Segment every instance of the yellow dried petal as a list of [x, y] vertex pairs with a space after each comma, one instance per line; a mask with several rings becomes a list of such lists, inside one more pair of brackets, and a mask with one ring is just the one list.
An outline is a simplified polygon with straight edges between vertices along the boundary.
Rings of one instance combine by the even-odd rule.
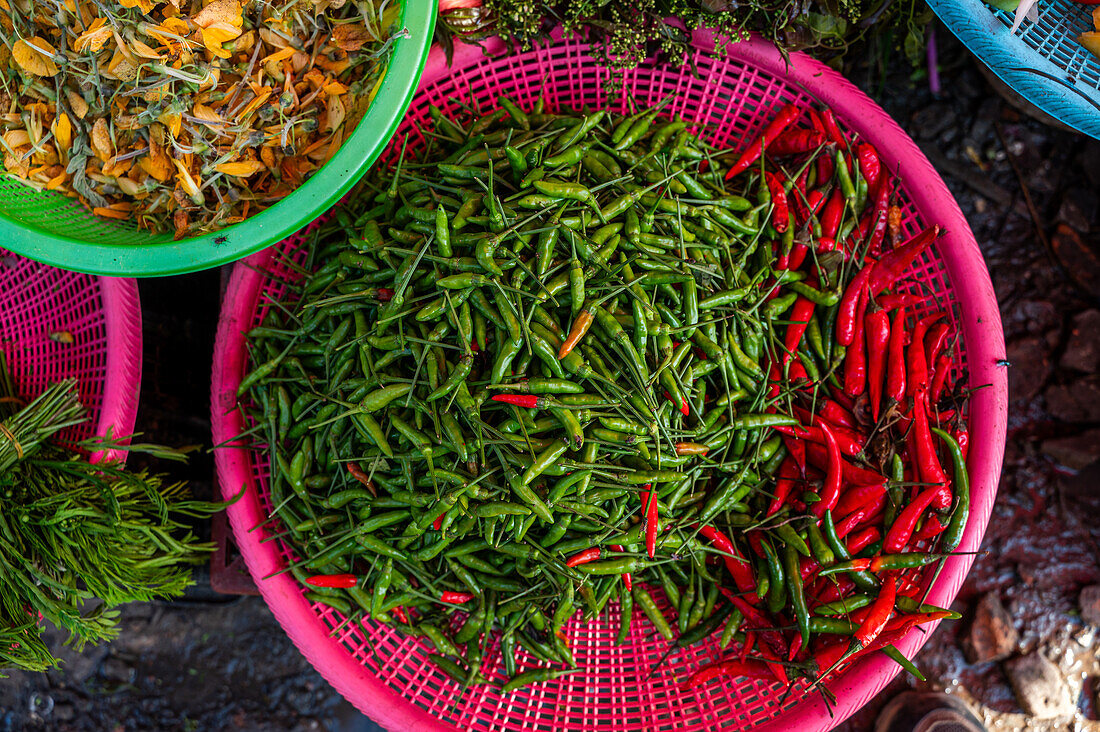
[[175, 112], [165, 112], [158, 116], [158, 121], [164, 124], [172, 138], [178, 138], [181, 130], [182, 122], [182, 115]]
[[348, 89], [346, 86], [335, 80], [324, 85], [323, 87], [325, 94], [332, 96], [338, 96], [347, 93]]
[[122, 220], [127, 220], [130, 216], [130, 212], [126, 211], [118, 210], [112, 207], [96, 207], [92, 209], [94, 214], [101, 217]]
[[59, 149], [67, 152], [71, 145], [72, 139], [72, 126], [67, 113], [61, 112], [53, 122], [52, 129], [56, 143]]
[[98, 53], [112, 36], [112, 30], [110, 26], [107, 26], [104, 18], [96, 18], [90, 27], [75, 40], [74, 45], [75, 50], [79, 53]]
[[228, 23], [240, 29], [242, 24], [242, 4], [237, 0], [214, 0], [193, 16], [191, 20], [200, 27], [205, 28], [217, 23]]
[[110, 138], [109, 130], [107, 122], [104, 118], [100, 118], [95, 121], [90, 135], [92, 148], [96, 155], [101, 161], [106, 162], [114, 156], [114, 146]]
[[170, 17], [164, 19], [160, 25], [169, 32], [182, 37], [188, 35], [191, 29], [186, 20], [178, 17]]
[[266, 170], [266, 166], [262, 162], [253, 160], [254, 161], [245, 161], [226, 163], [216, 166], [215, 170], [226, 175], [243, 177], [247, 177]]
[[200, 183], [191, 174], [183, 163], [179, 160], [173, 158], [172, 161], [177, 169], [177, 180], [184, 191], [194, 200], [196, 197], [201, 195], [199, 188]]
[[58, 73], [59, 69], [50, 56], [43, 53], [54, 54], [55, 50], [49, 43], [40, 37], [36, 36], [29, 39], [19, 39], [12, 45], [12, 55], [16, 62], [25, 72], [37, 76], [52, 77]]
[[162, 55], [152, 48], [143, 42], [137, 39], [130, 40], [130, 49], [133, 54], [139, 57], [149, 59], [161, 59]]
[[326, 116], [324, 129], [329, 132], [333, 132], [342, 126], [345, 118], [345, 111], [339, 96], [326, 96]]
[[222, 44], [239, 36], [240, 31], [230, 25], [220, 23], [207, 28], [202, 28], [201, 33], [204, 46], [217, 57], [226, 59], [231, 56], [231, 51], [223, 48]]
[[225, 121], [218, 115], [216, 111], [207, 105], [197, 103], [193, 106], [192, 115], [205, 123], [213, 125], [224, 125]]
[[89, 106], [82, 96], [75, 92], [70, 90], [66, 90], [66, 97], [70, 108], [79, 119], [83, 119], [89, 110]]
[[364, 45], [376, 41], [375, 36], [361, 23], [345, 23], [336, 26], [332, 32], [332, 38], [335, 45], [342, 50], [349, 52], [359, 51]]
[[31, 141], [29, 133], [23, 129], [11, 130], [3, 134], [3, 139], [7, 148], [13, 149], [30, 145]]
[[57, 188], [67, 181], [69, 175], [63, 171], [62, 172], [47, 182], [46, 187], [47, 190], [53, 190]]

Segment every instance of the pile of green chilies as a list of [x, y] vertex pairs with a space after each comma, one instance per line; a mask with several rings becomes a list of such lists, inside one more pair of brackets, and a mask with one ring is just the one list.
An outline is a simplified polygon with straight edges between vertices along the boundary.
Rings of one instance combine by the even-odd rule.
[[[502, 683], [506, 691], [571, 672], [576, 663], [561, 628], [579, 610], [592, 619], [617, 598], [625, 641], [636, 604], [675, 650], [721, 631], [721, 649], [738, 640], [745, 652], [703, 668], [685, 681], [692, 687], [719, 676], [815, 680], [854, 655], [881, 649], [915, 672], [892, 644], [914, 626], [954, 614], [921, 603], [928, 577], [959, 544], [967, 510], [960, 383], [949, 384], [953, 333], [938, 313], [910, 326], [906, 314], [923, 300], [901, 274], [937, 238], [935, 228], [903, 241], [894, 183], [870, 146], [846, 138], [828, 113], [784, 107], [740, 156], [706, 145], [685, 121], [662, 119], [660, 106], [631, 115], [526, 113], [503, 97], [497, 110], [456, 122], [435, 109], [426, 148], [373, 175], [312, 234], [300, 279], [247, 335], [253, 366], [238, 390], [271, 463], [272, 527], [300, 558], [289, 567], [311, 600], [336, 608], [352, 623], [369, 617], [430, 640], [440, 669], [463, 684]], [[955, 462], [952, 477], [941, 466], [932, 428]], [[501, 666], [485, 662], [491, 633], [500, 635]], [[654, 591], [662, 593], [676, 620], [665, 619]], [[938, 539], [938, 553], [905, 551]], [[518, 668], [518, 648], [539, 665]]]

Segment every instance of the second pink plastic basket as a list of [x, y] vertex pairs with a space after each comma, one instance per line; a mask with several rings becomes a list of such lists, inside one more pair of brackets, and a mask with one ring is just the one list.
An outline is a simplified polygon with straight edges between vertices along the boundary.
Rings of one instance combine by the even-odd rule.
[[[232, 441], [248, 427], [236, 404], [236, 388], [249, 367], [242, 334], [261, 320], [268, 303], [284, 294], [289, 262], [303, 257], [301, 234], [237, 265], [226, 295], [215, 350], [211, 406], [215, 444], [230, 444], [216, 454], [218, 474], [227, 497], [246, 487], [245, 497], [229, 509], [233, 530], [252, 575], [277, 618], [310, 661], [351, 702], [389, 729], [598, 730], [699, 730], [710, 729], [825, 730], [840, 722], [886, 685], [898, 669], [885, 657], [864, 658], [826, 685], [838, 700], [831, 710], [801, 684], [788, 696], [781, 686], [736, 678], [685, 693], [678, 685], [691, 670], [719, 655], [715, 638], [673, 654], [657, 674], [646, 676], [669, 647], [638, 612], [626, 644], [616, 646], [617, 619], [573, 620], [566, 629], [580, 672], [504, 695], [492, 687], [461, 688], [430, 662], [428, 644], [376, 623], [350, 623], [326, 605], [310, 603], [290, 574], [273, 575], [286, 567], [290, 551], [262, 524], [268, 516], [267, 459]], [[602, 68], [585, 42], [560, 39], [527, 52], [504, 55], [504, 43], [489, 43], [486, 57], [480, 48], [459, 46], [449, 69], [440, 51], [434, 50], [408, 114], [382, 161], [391, 163], [405, 141], [413, 151], [424, 144], [429, 102], [454, 115], [462, 102], [491, 111], [502, 93], [528, 110], [543, 95], [550, 110], [590, 108], [623, 111], [630, 99], [647, 106], [671, 98], [667, 112], [700, 123], [704, 136], [718, 146], [740, 147], [763, 127], [783, 103], [831, 106], [845, 129], [876, 145], [887, 168], [901, 172], [904, 232], [912, 234], [935, 221], [947, 230], [935, 249], [914, 268], [930, 309], [936, 301], [949, 311], [963, 341], [955, 368], [968, 370], [971, 385], [990, 385], [974, 393], [969, 410], [973, 507], [960, 551], [978, 548], [993, 506], [1003, 454], [1007, 409], [1007, 381], [997, 364], [1005, 352], [997, 303], [982, 257], [958, 205], [917, 147], [879, 107], [837, 74], [800, 53], [787, 60], [760, 39], [732, 44], [724, 55], [713, 57], [714, 37], [696, 32], [694, 53], [681, 68], [648, 62], [622, 76]], [[954, 557], [929, 596], [929, 602], [949, 606], [974, 558]], [[927, 636], [914, 631], [900, 646], [911, 657]], [[484, 668], [495, 674], [500, 656], [489, 653]]]
[[[0, 349], [6, 357], [18, 392], [25, 397], [35, 397], [51, 384], [68, 377], [76, 378], [81, 401], [88, 413], [88, 421], [61, 434], [62, 439], [75, 441], [96, 435], [123, 437], [132, 433], [136, 416], [141, 377], [142, 353], [141, 315], [136, 280], [92, 276], [61, 270], [0, 250]], [[125, 459], [125, 452], [114, 452], [111, 456]]]

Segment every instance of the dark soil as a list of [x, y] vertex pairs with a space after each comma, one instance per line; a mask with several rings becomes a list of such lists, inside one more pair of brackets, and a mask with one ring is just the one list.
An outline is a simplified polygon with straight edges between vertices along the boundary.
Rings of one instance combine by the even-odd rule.
[[[1077, 720], [1097, 718], [1091, 667], [1078, 659], [1095, 655], [1099, 644], [1080, 616], [1078, 597], [1082, 587], [1100, 583], [1100, 557], [1097, 550], [1100, 461], [1100, 236], [1100, 143], [1038, 123], [1003, 99], [955, 40], [939, 29], [944, 93], [935, 98], [923, 80], [910, 81], [907, 68], [897, 68], [887, 78], [860, 68], [851, 77], [883, 105], [916, 140], [946, 180], [968, 218], [987, 261], [1001, 305], [1008, 351], [1012, 404], [1007, 452], [997, 505], [979, 557], [955, 605], [965, 618], [940, 627], [916, 660], [930, 678], [929, 687], [950, 689], [979, 705], [988, 722], [999, 721], [1003, 729], [1067, 729], [1068, 719], [1047, 728], [1019, 707], [1002, 660], [969, 664], [961, 646], [979, 598], [996, 591], [1019, 635], [1012, 656], [1039, 651], [1060, 664], [1078, 701]], [[0, 731], [27, 729], [88, 730], [344, 730], [373, 728], [330, 688], [295, 649], [259, 598], [221, 595], [211, 590], [208, 571], [198, 572], [197, 585], [184, 601], [126, 607], [120, 641], [78, 654], [56, 643], [66, 669], [45, 675], [14, 674], [0, 684]], [[148, 439], [175, 445], [204, 445], [186, 468], [175, 468], [202, 495], [212, 494], [208, 410], [209, 366], [223, 273], [215, 272], [141, 282], [146, 350], [139, 426]], [[868, 730], [885, 700], [912, 683], [901, 677], [840, 729]]]

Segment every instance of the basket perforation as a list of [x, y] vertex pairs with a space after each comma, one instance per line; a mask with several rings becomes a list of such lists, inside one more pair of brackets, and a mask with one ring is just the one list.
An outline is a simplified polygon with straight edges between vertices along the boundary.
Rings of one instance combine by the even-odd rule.
[[[1090, 11], [1094, 6], [1080, 4], [1071, 0], [1040, 0], [1037, 5], [1038, 17], [1035, 21], [1025, 19], [1015, 35], [1010, 32], [1015, 13], [996, 10], [978, 0], [930, 0], [930, 5], [957, 37], [1014, 91], [1060, 121], [1094, 137], [1100, 136], [1100, 60], [1083, 48], [1076, 39], [1081, 32], [1094, 30]], [[1030, 71], [1036, 70], [1057, 77], [1063, 84]]]

